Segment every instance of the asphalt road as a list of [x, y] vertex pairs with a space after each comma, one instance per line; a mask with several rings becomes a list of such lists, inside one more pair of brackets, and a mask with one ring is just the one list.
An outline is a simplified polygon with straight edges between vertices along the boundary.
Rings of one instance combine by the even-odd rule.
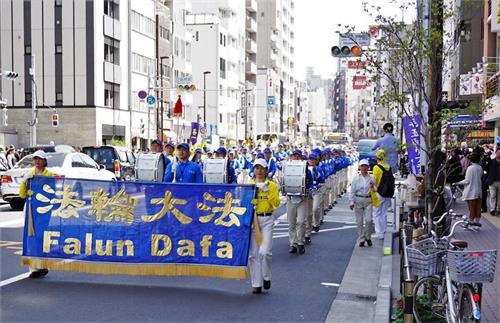
[[[349, 260], [355, 243], [355, 229], [352, 224], [326, 222], [322, 227], [322, 232], [312, 235], [313, 243], [307, 247], [305, 255], [288, 254], [287, 222], [280, 222], [275, 227], [273, 244], [272, 289], [261, 295], [252, 294], [249, 280], [227, 280], [210, 278], [184, 277], [126, 276], [98, 275], [52, 271], [43, 279], [32, 279], [22, 276], [28, 269], [20, 264], [20, 252], [22, 244], [22, 212], [12, 212], [8, 205], [0, 205], [0, 253], [1, 259], [0, 322], [24, 321], [51, 322], [74, 321], [124, 321], [128, 322], [147, 321], [310, 321], [324, 321], [337, 292], [336, 284], [340, 283]], [[282, 215], [285, 211], [283, 205], [274, 215]], [[14, 276], [19, 280], [11, 282]]]

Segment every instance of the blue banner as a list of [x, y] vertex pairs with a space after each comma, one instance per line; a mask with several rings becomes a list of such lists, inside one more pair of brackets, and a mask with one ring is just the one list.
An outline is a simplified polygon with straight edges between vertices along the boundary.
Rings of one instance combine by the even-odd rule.
[[199, 123], [195, 122], [192, 122], [191, 125], [191, 131], [190, 140], [192, 145], [196, 144], [198, 138], [199, 128]]
[[411, 172], [416, 175], [420, 173], [420, 138], [421, 118], [418, 114], [413, 116], [407, 116], [403, 117], [402, 121], [407, 147], [408, 156]]
[[211, 276], [226, 278], [247, 278], [246, 270], [253, 212], [254, 185], [171, 184], [147, 182], [112, 182], [50, 177], [34, 177], [29, 186], [23, 244], [23, 263], [32, 267], [106, 274], [181, 275]]

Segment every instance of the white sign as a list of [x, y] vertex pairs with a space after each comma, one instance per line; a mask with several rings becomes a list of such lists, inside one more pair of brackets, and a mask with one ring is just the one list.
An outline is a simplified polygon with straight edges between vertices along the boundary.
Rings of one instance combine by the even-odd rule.
[[477, 73], [471, 76], [471, 94], [483, 94], [484, 90], [484, 80], [483, 73]]
[[495, 32], [499, 33], [500, 31], [500, 0], [492, 0], [491, 3], [492, 8], [491, 13], [491, 32]]
[[460, 89], [459, 94], [460, 96], [464, 96], [471, 95], [471, 79], [468, 74], [463, 74], [461, 75], [460, 76]]
[[370, 35], [367, 33], [348, 33], [350, 34], [340, 35], [340, 47], [358, 45], [363, 47], [364, 46], [369, 46], [370, 44]]

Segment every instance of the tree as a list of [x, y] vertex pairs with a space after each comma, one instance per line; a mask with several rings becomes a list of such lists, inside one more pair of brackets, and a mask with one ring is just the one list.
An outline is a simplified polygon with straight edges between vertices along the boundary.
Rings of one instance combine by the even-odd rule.
[[[442, 90], [443, 74], [445, 78], [450, 71], [446, 67], [447, 57], [454, 55], [457, 49], [453, 36], [453, 30], [444, 26], [457, 26], [458, 15], [453, 8], [445, 4], [444, 0], [427, 1], [429, 24], [423, 25], [423, 19], [417, 19], [409, 24], [390, 16], [384, 15], [380, 6], [364, 3], [364, 10], [375, 22], [379, 30], [379, 37], [376, 41], [375, 45], [364, 51], [362, 59], [367, 61], [365, 73], [371, 77], [371, 81], [380, 86], [382, 94], [378, 97], [378, 107], [390, 109], [396, 109], [398, 118], [405, 116], [419, 115], [422, 121], [420, 134], [423, 141], [419, 148], [428, 162], [425, 175], [426, 191], [426, 215], [440, 216], [444, 211], [443, 192], [448, 170], [442, 166], [446, 156], [441, 151], [441, 126], [457, 114], [457, 110], [449, 107], [443, 99]], [[417, 3], [413, 1], [400, 1], [394, 0], [390, 2], [398, 6], [403, 12], [416, 8]], [[345, 30], [337, 32], [348, 38], [356, 30], [350, 26], [346, 26]], [[423, 2], [419, 1], [420, 7], [421, 11]], [[356, 38], [350, 37], [355, 43]]]

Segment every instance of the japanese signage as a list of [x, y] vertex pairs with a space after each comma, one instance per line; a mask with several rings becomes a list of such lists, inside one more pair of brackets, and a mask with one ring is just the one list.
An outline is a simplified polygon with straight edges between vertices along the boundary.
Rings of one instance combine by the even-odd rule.
[[405, 134], [406, 144], [408, 145], [407, 149], [409, 162], [411, 171], [415, 175], [420, 173], [420, 136], [421, 118], [418, 114], [413, 116], [405, 116], [402, 121], [403, 127]]
[[196, 122], [192, 122], [191, 125], [191, 131], [190, 140], [192, 145], [195, 145], [197, 141], [198, 137], [199, 129], [200, 124]]
[[353, 80], [352, 81], [353, 85], [352, 85], [354, 90], [361, 90], [366, 89], [367, 85], [368, 87], [367, 77], [365, 76], [353, 76]]
[[362, 61], [358, 60], [355, 61], [351, 60], [349, 61], [348, 62], [348, 69], [365, 69], [366, 67], [366, 61]]
[[36, 268], [110, 274], [171, 275], [211, 276], [226, 278], [247, 278], [246, 270], [253, 210], [254, 185], [172, 184], [144, 182], [110, 182], [48, 177], [35, 177], [30, 183], [29, 197], [27, 202], [23, 246], [23, 264]]
[[470, 138], [483, 139], [492, 139], [496, 136], [494, 136], [494, 131], [492, 130], [473, 130], [469, 133], [468, 137]]

